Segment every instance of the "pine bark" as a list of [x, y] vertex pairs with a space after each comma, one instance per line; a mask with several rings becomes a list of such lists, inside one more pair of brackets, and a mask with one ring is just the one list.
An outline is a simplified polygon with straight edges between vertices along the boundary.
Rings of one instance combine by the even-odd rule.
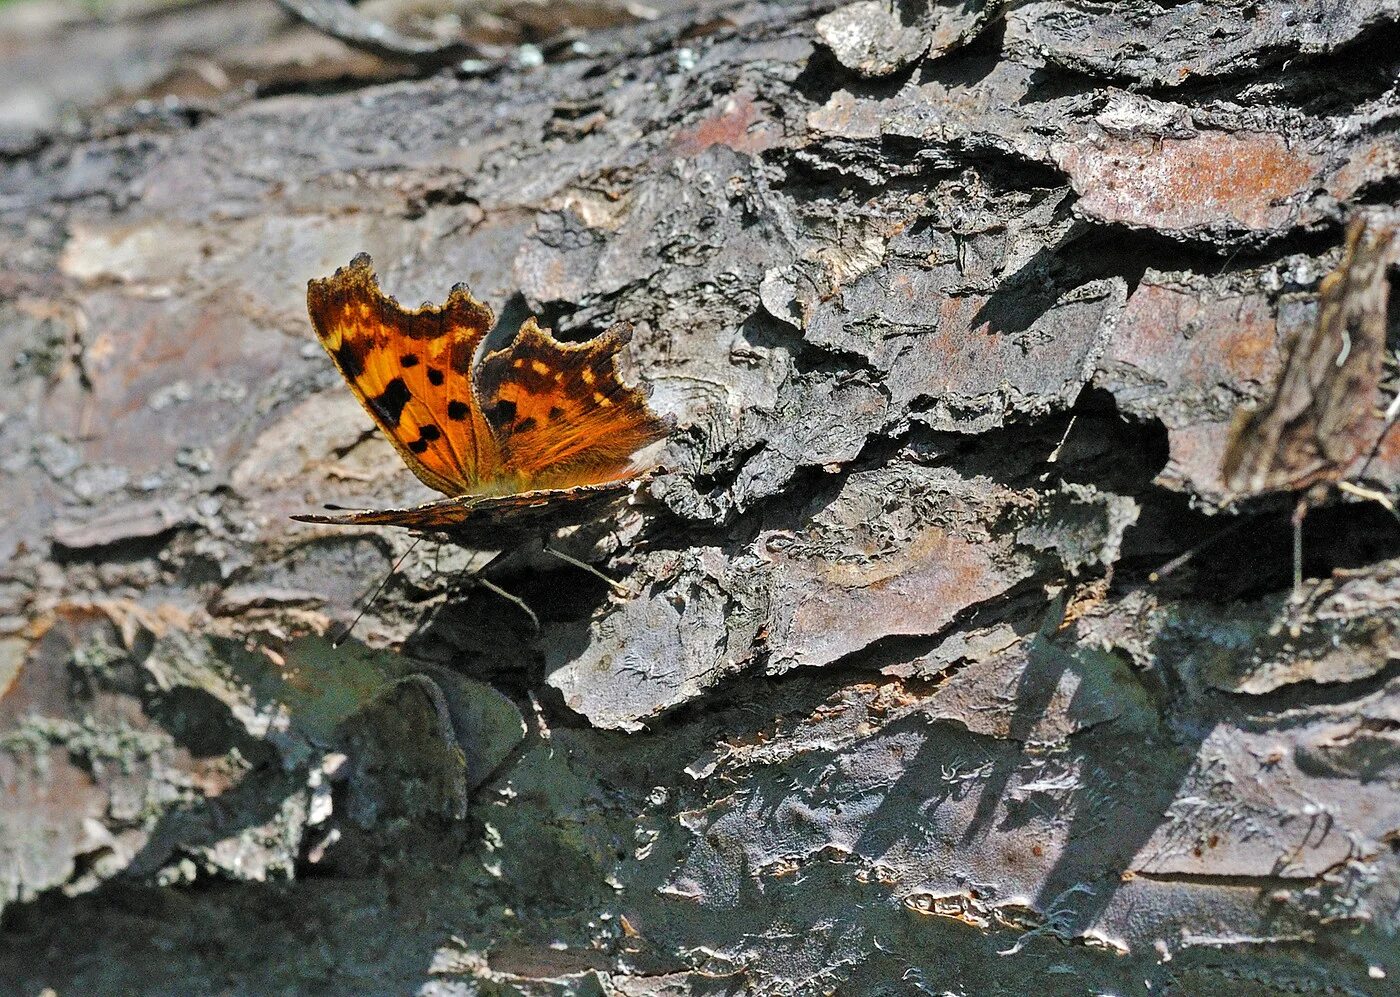
[[[80, 109], [0, 134], [0, 490], [0, 990], [12, 993], [820, 994], [1391, 993], [1400, 963], [1400, 525], [1385, 506], [1400, 482], [1400, 442], [1379, 416], [1396, 392], [1393, 361], [1363, 409], [1377, 442], [1308, 512], [1295, 591], [1291, 492], [1232, 493], [1220, 471], [1238, 409], [1269, 402], [1295, 343], [1317, 325], [1320, 281], [1340, 264], [1346, 222], [1400, 190], [1400, 38], [1394, 1], [1212, 3], [703, 2], [449, 65], [336, 48], [329, 63], [276, 62], [275, 45], [336, 45], [254, 3], [145, 14], [189, 42], [160, 79], [72, 91]], [[385, 506], [429, 498], [368, 422], [310, 335], [304, 286], [363, 250], [400, 301], [440, 300], [457, 280], [509, 315], [529, 311], [572, 339], [629, 322], [627, 372], [677, 424], [655, 475], [616, 521], [574, 543], [619, 585], [525, 551], [496, 562], [488, 578], [532, 607], [543, 626], [467, 577], [488, 555], [388, 531], [303, 527], [287, 517], [322, 505]], [[36, 92], [84, 56], [67, 31], [25, 43], [25, 82]], [[397, 570], [344, 644], [329, 639], [396, 562]]]

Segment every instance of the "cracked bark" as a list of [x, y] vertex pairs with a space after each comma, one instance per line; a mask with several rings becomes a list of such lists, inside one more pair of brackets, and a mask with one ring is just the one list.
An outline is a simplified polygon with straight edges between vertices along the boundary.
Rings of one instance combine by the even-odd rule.
[[[1378, 504], [1336, 495], [1308, 515], [1303, 602], [1290, 605], [1290, 496], [1232, 497], [1219, 472], [1235, 409], [1268, 398], [1293, 342], [1316, 322], [1319, 281], [1339, 263], [1345, 220], [1394, 196], [1399, 168], [1393, 4], [1257, 4], [1249, 19], [1213, 4], [967, 3], [703, 3], [577, 31], [523, 59], [426, 76], [332, 46], [292, 68], [276, 46], [311, 36], [251, 4], [223, 8], [248, 28], [235, 58], [225, 30], [139, 82], [182, 94], [153, 104], [106, 91], [76, 121], [7, 130], [0, 165], [3, 521], [0, 525], [0, 990], [30, 992], [806, 993], [1082, 993], [1386, 993], [1400, 969], [1400, 527]], [[286, 518], [324, 502], [379, 505], [425, 497], [310, 341], [303, 287], [366, 249], [399, 300], [439, 299], [459, 279], [499, 309], [528, 307], [568, 336], [632, 322], [628, 370], [679, 423], [658, 476], [594, 552], [627, 594], [556, 562], [514, 557], [492, 577], [541, 613], [539, 635], [509, 605], [450, 583], [478, 554], [420, 543], [345, 646], [325, 639], [411, 541], [392, 532], [308, 530]], [[1400, 432], [1367, 460], [1363, 484], [1393, 495], [1400, 472]], [[201, 7], [157, 15], [194, 38]], [[1373, 407], [1395, 394], [1393, 365]]]

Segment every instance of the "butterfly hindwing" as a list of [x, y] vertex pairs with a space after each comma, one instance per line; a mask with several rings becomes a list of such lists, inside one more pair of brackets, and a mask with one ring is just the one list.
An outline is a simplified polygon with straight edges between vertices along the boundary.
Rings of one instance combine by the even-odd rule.
[[485, 545], [515, 538], [509, 534], [521, 530], [546, 529], [583, 521], [595, 512], [620, 501], [631, 489], [628, 481], [615, 481], [591, 486], [559, 489], [543, 489], [510, 495], [457, 497], [440, 500], [411, 508], [296, 515], [293, 520], [318, 524], [368, 526], [395, 526], [419, 532], [445, 534]]
[[627, 328], [615, 328], [584, 343], [559, 342], [531, 318], [524, 322], [513, 340], [504, 348], [483, 356], [477, 378], [483, 413], [499, 440], [505, 472], [529, 488], [556, 488], [597, 483], [631, 475], [634, 452], [666, 435], [668, 425], [648, 409], [645, 391], [622, 384], [617, 371], [617, 356], [631, 336]]
[[427, 485], [450, 496], [473, 491], [481, 480], [499, 477], [501, 456], [496, 439], [481, 412], [471, 383], [475, 356], [494, 319], [491, 310], [472, 296], [464, 285], [455, 286], [442, 306], [425, 305], [408, 311], [380, 290], [369, 256], [361, 254], [331, 277], [308, 282], [308, 310], [318, 337], [355, 394], [413, 472]]

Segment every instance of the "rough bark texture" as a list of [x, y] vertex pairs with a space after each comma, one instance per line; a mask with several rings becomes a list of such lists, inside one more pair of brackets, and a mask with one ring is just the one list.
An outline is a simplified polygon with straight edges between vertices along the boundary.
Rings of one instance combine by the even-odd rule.
[[[11, 119], [0, 164], [0, 449], [6, 517], [0, 524], [0, 991], [23, 993], [819, 994], [1390, 993], [1400, 967], [1400, 529], [1377, 503], [1335, 498], [1306, 522], [1304, 602], [1290, 607], [1290, 498], [1231, 501], [1219, 469], [1234, 410], [1268, 395], [1357, 205], [1386, 203], [1400, 183], [1397, 8], [1390, 1], [1230, 3], [861, 3], [706, 2], [493, 64], [426, 76], [338, 48], [321, 63], [276, 58], [278, 44], [329, 44], [252, 2], [156, 14], [214, 50], [170, 57], [164, 102], [92, 95], [72, 120]], [[400, 300], [438, 299], [459, 279], [499, 308], [513, 296], [573, 337], [631, 321], [629, 372], [679, 424], [657, 476], [594, 554], [626, 594], [562, 564], [516, 556], [491, 574], [544, 618], [538, 635], [512, 605], [452, 579], [479, 556], [420, 543], [343, 647], [324, 636], [410, 547], [399, 533], [298, 527], [291, 512], [427, 498], [368, 422], [309, 335], [303, 289], [364, 249]], [[27, 42], [32, 81], [83, 61], [67, 31]], [[1393, 491], [1400, 471], [1400, 431], [1364, 468], [1369, 487]], [[200, 18], [237, 28], [238, 60], [224, 46]], [[176, 86], [201, 58], [207, 90]], [[1156, 581], [1153, 572], [1198, 543], [1196, 555]]]

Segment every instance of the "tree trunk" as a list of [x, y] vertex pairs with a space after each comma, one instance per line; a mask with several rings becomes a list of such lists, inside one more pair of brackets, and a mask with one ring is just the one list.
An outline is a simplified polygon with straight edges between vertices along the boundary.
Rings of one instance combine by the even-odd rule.
[[[80, 112], [7, 110], [0, 168], [0, 449], [7, 514], [0, 528], [0, 991], [22, 993], [820, 994], [1388, 994], [1400, 966], [1400, 527], [1386, 507], [1400, 482], [1400, 431], [1386, 433], [1394, 364], [1326, 397], [1290, 422], [1331, 461], [1304, 506], [1301, 586], [1293, 585], [1293, 515], [1302, 479], [1285, 467], [1254, 495], [1220, 472], [1238, 408], [1278, 403], [1302, 347], [1335, 329], [1335, 369], [1383, 355], [1390, 256], [1379, 259], [1363, 300], [1338, 281], [1347, 220], [1394, 232], [1384, 206], [1400, 184], [1395, 0], [1210, 3], [757, 3], [674, 5], [641, 22], [616, 10], [563, 34], [521, 33], [448, 70], [356, 52], [254, 3], [162, 9], [115, 20], [150, 50], [141, 81], [102, 68], [100, 31], [69, 25], [10, 45], [22, 95], [65, 83]], [[487, 556], [397, 531], [304, 526], [287, 517], [328, 504], [380, 507], [430, 498], [372, 427], [309, 332], [304, 286], [365, 250], [400, 301], [439, 300], [460, 279], [499, 311], [532, 313], [570, 339], [631, 322], [626, 371], [676, 423], [659, 471], [585, 554], [619, 586], [557, 561], [515, 552], [486, 576], [537, 612], [542, 625], [465, 575]], [[401, 561], [346, 643], [329, 637]], [[1367, 444], [1344, 461], [1331, 444], [1346, 434]]]

